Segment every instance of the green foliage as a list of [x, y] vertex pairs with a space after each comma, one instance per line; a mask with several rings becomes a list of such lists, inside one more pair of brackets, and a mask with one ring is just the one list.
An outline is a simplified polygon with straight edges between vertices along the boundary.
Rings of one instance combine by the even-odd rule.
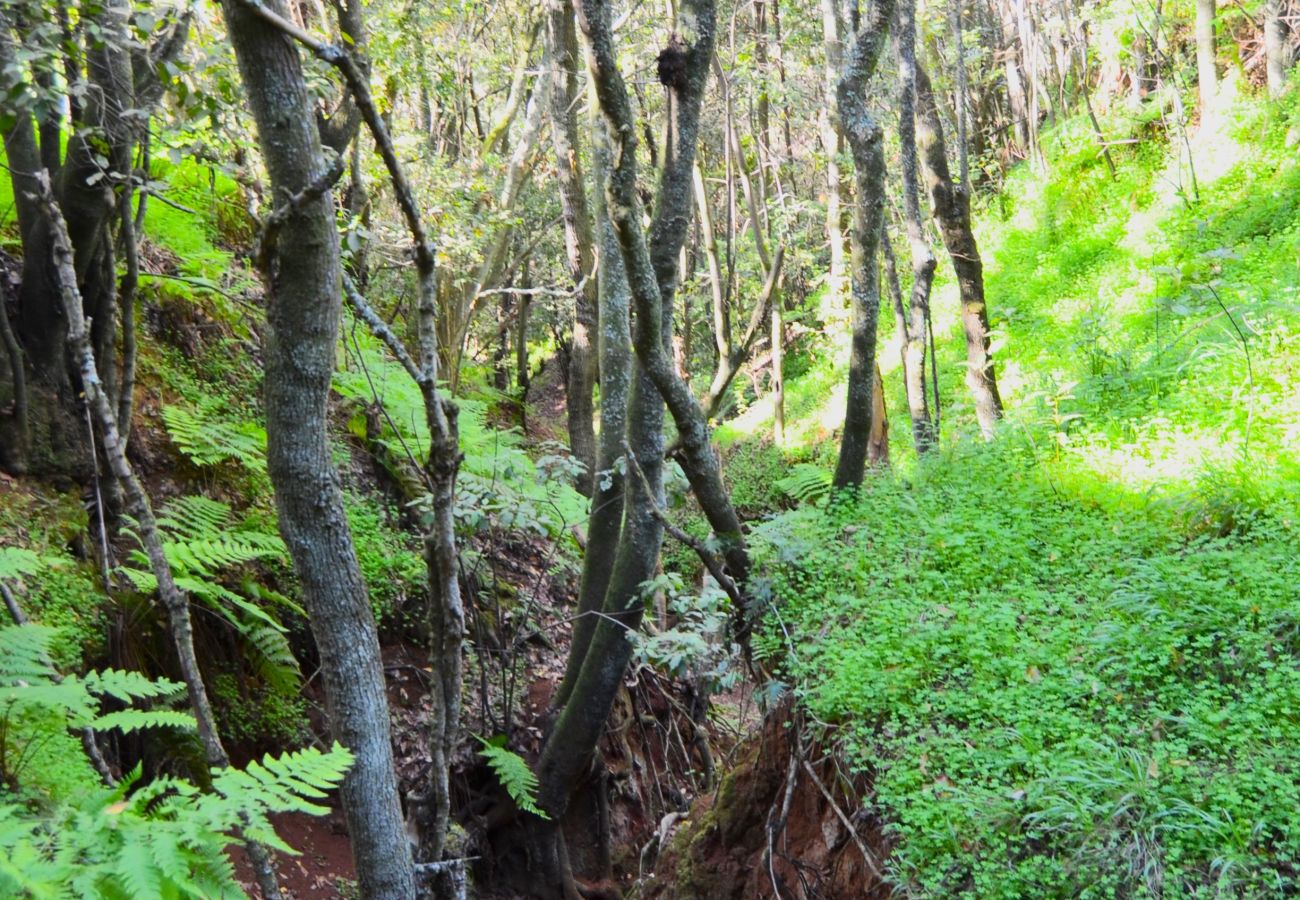
[[[116, 788], [100, 788], [81, 755], [80, 745], [66, 737], [68, 729], [89, 725], [97, 729], [194, 728], [192, 716], [163, 709], [128, 709], [102, 714], [98, 711], [101, 697], [127, 703], [176, 697], [182, 686], [130, 672], [108, 671], [61, 677], [48, 665], [49, 628], [30, 626], [0, 628], [0, 707], [6, 724], [0, 735], [0, 811], [0, 894], [7, 896], [179, 897], [240, 895], [225, 848], [239, 830], [248, 837], [288, 853], [295, 852], [276, 835], [268, 817], [273, 813], [290, 811], [318, 815], [328, 810], [316, 803], [341, 781], [351, 762], [350, 752], [336, 744], [328, 754], [312, 749], [252, 762], [245, 770], [225, 769], [213, 774], [211, 791], [204, 793], [185, 780], [165, 777], [141, 785], [139, 768]], [[40, 769], [65, 767], [77, 762], [87, 775], [61, 792], [32, 794]], [[38, 727], [56, 721], [65, 740], [53, 741]], [[31, 765], [32, 738], [39, 738], [40, 766]], [[7, 766], [15, 758], [28, 765]]]
[[12, 547], [0, 547], [0, 580], [6, 580], [34, 574], [38, 571], [41, 564], [40, 556], [29, 549]]
[[773, 626], [760, 650], [780, 657], [819, 720], [840, 724], [857, 764], [874, 772], [874, 803], [897, 842], [889, 861], [899, 886], [924, 896], [1198, 896], [1218, 892], [1278, 895], [1295, 889], [1293, 862], [1300, 853], [1300, 770], [1293, 757], [1300, 730], [1289, 711], [1300, 698], [1297, 520], [1276, 507], [1254, 505], [1250, 530], [1188, 535], [1183, 505], [1098, 489], [1096, 481], [1067, 465], [1040, 468], [1030, 442], [1007, 440], [991, 447], [955, 447], [920, 468], [912, 482], [885, 476], [872, 479], [857, 502], [797, 510], [757, 529], [758, 552], [771, 571], [785, 629]]
[[[285, 626], [258, 601], [270, 600], [301, 616], [302, 609], [283, 595], [248, 583], [238, 592], [225, 584], [239, 569], [262, 561], [281, 561], [287, 553], [278, 535], [262, 530], [251, 519], [236, 523], [229, 505], [200, 496], [188, 496], [169, 502], [158, 515], [158, 526], [164, 540], [164, 551], [178, 587], [219, 613], [241, 634], [252, 653], [259, 676], [276, 689], [289, 692], [295, 691], [300, 677], [295, 659], [284, 636]], [[120, 570], [141, 592], [153, 592], [158, 588], [145, 551], [136, 549]]]
[[252, 422], [231, 423], [214, 416], [214, 403], [208, 402], [192, 408], [179, 404], [166, 405], [160, 410], [168, 433], [176, 447], [195, 465], [201, 467], [215, 466], [232, 460], [255, 473], [266, 474], [266, 433], [264, 428]]
[[348, 490], [344, 495], [344, 504], [354, 543], [359, 564], [367, 585], [376, 620], [383, 625], [407, 607], [407, 599], [412, 596], [423, 596], [427, 574], [418, 539], [400, 530], [395, 524], [396, 512], [374, 497], [364, 497]]
[[732, 687], [741, 672], [734, 666], [739, 648], [728, 641], [727, 634], [733, 612], [730, 599], [711, 579], [698, 591], [687, 590], [680, 577], [673, 573], [668, 572], [641, 585], [648, 602], [658, 591], [665, 593], [665, 610], [671, 618], [671, 625], [661, 630], [651, 627], [649, 635], [629, 632], [628, 637], [636, 648], [635, 657], [639, 663], [661, 669], [671, 677], [687, 679], [708, 693]]
[[[521, 530], [552, 537], [563, 535], [567, 528], [585, 521], [588, 503], [568, 482], [548, 477], [548, 469], [539, 469], [522, 446], [522, 437], [517, 430], [496, 427], [488, 422], [491, 403], [484, 396], [457, 399], [460, 444], [463, 455], [457, 486], [456, 519], [463, 536], [494, 529]], [[375, 443], [385, 451], [384, 461], [392, 468], [412, 469], [422, 465], [428, 451], [429, 436], [420, 392], [400, 365], [391, 360], [377, 342], [359, 328], [348, 327], [349, 356], [355, 361], [335, 374], [334, 387], [343, 397], [366, 406], [378, 398], [386, 411], [383, 428]]]
[[833, 479], [832, 472], [818, 465], [802, 463], [791, 467], [790, 474], [775, 481], [775, 487], [794, 500], [801, 502], [810, 502], [822, 499], [829, 495]]
[[351, 754], [336, 743], [328, 754], [312, 749], [251, 763], [246, 770], [226, 769], [214, 775], [212, 793], [203, 793], [183, 779], [162, 778], [138, 787], [139, 770], [115, 789], [96, 789], [35, 816], [21, 804], [7, 803], [0, 793], [0, 891], [22, 896], [73, 896], [120, 897], [243, 896], [225, 848], [237, 832], [289, 854], [296, 852], [277, 836], [267, 817], [273, 812], [290, 811], [318, 815], [328, 810], [314, 802], [339, 783], [351, 762]]
[[521, 810], [544, 819], [551, 818], [537, 804], [538, 781], [536, 775], [522, 757], [506, 748], [502, 743], [491, 742], [481, 737], [475, 736], [483, 746], [480, 752], [511, 798]]

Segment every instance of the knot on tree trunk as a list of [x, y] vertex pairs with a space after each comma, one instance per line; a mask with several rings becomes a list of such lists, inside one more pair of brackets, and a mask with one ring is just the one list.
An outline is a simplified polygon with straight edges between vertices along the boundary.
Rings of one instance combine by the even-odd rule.
[[657, 72], [660, 83], [667, 88], [680, 90], [686, 88], [688, 50], [687, 46], [681, 37], [675, 32], [670, 35], [667, 45], [657, 56]]

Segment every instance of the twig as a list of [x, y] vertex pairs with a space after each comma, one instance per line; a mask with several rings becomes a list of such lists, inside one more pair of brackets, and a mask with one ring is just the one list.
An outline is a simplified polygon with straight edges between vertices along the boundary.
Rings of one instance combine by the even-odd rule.
[[653, 515], [658, 519], [669, 534], [693, 550], [722, 589], [739, 609], [745, 609], [746, 600], [734, 581], [725, 571], [722, 561], [705, 546], [703, 542], [683, 530], [672, 521], [655, 499], [655, 494], [648, 479], [627, 442], [623, 440], [622, 445], [629, 465], [637, 474], [645, 488], [645, 493]]
[[307, 204], [319, 198], [333, 187], [346, 169], [346, 156], [340, 152], [334, 159], [329, 168], [300, 191], [289, 198], [287, 202], [270, 213], [264, 223], [254, 254], [255, 263], [260, 272], [268, 269], [280, 230], [288, 218]]
[[837, 803], [829, 791], [819, 778], [810, 762], [803, 760], [803, 767], [813, 782], [817, 787], [858, 848], [869, 871], [878, 879], [882, 878], [880, 871], [864, 841], [860, 837], [847, 815]]

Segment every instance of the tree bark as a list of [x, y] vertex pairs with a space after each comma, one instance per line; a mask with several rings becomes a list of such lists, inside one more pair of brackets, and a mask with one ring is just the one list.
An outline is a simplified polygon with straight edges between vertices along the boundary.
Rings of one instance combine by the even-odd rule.
[[959, 287], [962, 323], [967, 345], [966, 381], [974, 400], [978, 422], [985, 437], [991, 437], [996, 421], [1002, 417], [1002, 407], [990, 345], [989, 326], [981, 257], [970, 223], [970, 200], [967, 186], [954, 185], [949, 171], [942, 125], [929, 78], [923, 67], [917, 66], [917, 129], [918, 147], [930, 198], [931, 211], [953, 265]]
[[848, 50], [836, 93], [838, 118], [853, 156], [855, 192], [853, 207], [852, 253], [852, 330], [846, 414], [840, 451], [833, 483], [836, 489], [852, 488], [862, 482], [873, 433], [875, 358], [880, 298], [879, 272], [876, 257], [883, 219], [884, 179], [883, 131], [867, 106], [867, 88], [878, 63], [893, 13], [894, 0], [882, 0], [872, 5], [859, 27]]
[[620, 248], [609, 217], [603, 187], [611, 165], [611, 153], [605, 123], [598, 118], [596, 97], [592, 96], [590, 131], [593, 137], [593, 157], [598, 188], [594, 195], [595, 222], [600, 241], [600, 260], [597, 276], [600, 311], [598, 338], [601, 377], [600, 440], [577, 609], [565, 674], [555, 699], [556, 706], [566, 703], [582, 669], [608, 589], [620, 536], [624, 505], [624, 473], [618, 465], [626, 432], [632, 376], [632, 357], [630, 325], [630, 290]]
[[822, 0], [823, 39], [825, 50], [824, 85], [825, 101], [818, 115], [820, 135], [826, 159], [826, 231], [829, 249], [828, 290], [837, 304], [844, 293], [845, 270], [842, 185], [843, 179], [839, 163], [843, 140], [842, 129], [834, 97], [841, 74], [843, 49], [840, 34], [836, 0]]
[[268, 468], [275, 490], [280, 528], [302, 584], [313, 632], [319, 650], [332, 732], [356, 757], [341, 790], [361, 891], [368, 898], [413, 898], [414, 872], [398, 796], [389, 733], [389, 714], [376, 628], [356, 557], [329, 448], [327, 407], [340, 312], [341, 270], [333, 204], [326, 190], [303, 196], [326, 172], [313, 110], [296, 46], [240, 0], [224, 0], [223, 8], [276, 197], [304, 197], [287, 212], [285, 228], [294, 234], [293, 253], [274, 253], [268, 268], [265, 404], [268, 429]]
[[[51, 239], [51, 262], [62, 311], [66, 317], [70, 355], [78, 369], [89, 410], [99, 428], [109, 468], [123, 490], [156, 581], [158, 594], [168, 617], [168, 626], [208, 766], [219, 769], [229, 767], [229, 758], [222, 743], [195, 652], [188, 598], [178, 588], [165, 553], [149, 497], [127, 458], [125, 442], [120, 433], [113, 404], [97, 368], [75, 272], [75, 255], [66, 222], [52, 192], [48, 173], [43, 172], [36, 177], [36, 187]], [[265, 848], [249, 840], [244, 844], [265, 899], [280, 900], [279, 888]]]
[[598, 366], [597, 348], [593, 346], [593, 335], [597, 333], [599, 309], [593, 266], [595, 242], [578, 147], [577, 113], [579, 56], [572, 0], [548, 0], [546, 19], [546, 47], [550, 72], [550, 108], [552, 141], [556, 157], [558, 184], [565, 231], [566, 258], [574, 288], [575, 311], [568, 377], [566, 411], [571, 451], [586, 469], [577, 486], [590, 497], [597, 463], [593, 395]]
[[902, 354], [905, 386], [914, 442], [919, 455], [928, 452], [935, 443], [934, 425], [929, 411], [926, 381], [926, 328], [930, 315], [930, 294], [937, 263], [924, 232], [919, 199], [915, 112], [916, 88], [915, 25], [915, 0], [898, 0], [896, 41], [900, 84], [899, 118], [900, 167], [906, 229], [910, 249], [913, 275], [908, 316], [899, 322], [904, 325]]
[[1290, 65], [1290, 49], [1287, 42], [1287, 26], [1284, 17], [1287, 4], [1284, 0], [1266, 0], [1264, 8], [1264, 36], [1266, 63], [1266, 77], [1269, 96], [1275, 99], [1282, 95], [1286, 87], [1287, 71]]
[[1196, 0], [1195, 34], [1199, 100], [1203, 117], [1214, 111], [1218, 82], [1215, 30], [1216, 4], [1215, 0]]

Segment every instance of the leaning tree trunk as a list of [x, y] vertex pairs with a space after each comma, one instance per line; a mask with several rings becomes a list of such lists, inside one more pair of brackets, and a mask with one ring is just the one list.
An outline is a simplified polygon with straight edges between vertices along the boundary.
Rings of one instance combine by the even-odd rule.
[[884, 179], [883, 131], [868, 108], [866, 91], [879, 59], [893, 11], [893, 0], [882, 0], [873, 4], [849, 47], [837, 89], [838, 116], [853, 157], [855, 189], [852, 236], [852, 335], [846, 416], [839, 457], [833, 483], [837, 490], [857, 486], [862, 480], [873, 436], [875, 356], [880, 298], [879, 272], [876, 257], [883, 219]]
[[954, 185], [948, 165], [942, 125], [929, 79], [923, 67], [917, 66], [917, 130], [918, 146], [931, 202], [931, 210], [953, 265], [959, 287], [962, 323], [967, 345], [967, 384], [972, 394], [980, 427], [985, 437], [991, 437], [996, 421], [1002, 417], [1002, 403], [998, 389], [991, 350], [990, 328], [985, 296], [982, 262], [970, 222], [970, 199], [967, 185]]
[[597, 350], [592, 343], [598, 328], [598, 302], [593, 266], [594, 236], [578, 149], [577, 110], [577, 72], [579, 57], [572, 0], [548, 0], [546, 27], [546, 52], [550, 70], [550, 108], [552, 140], [556, 156], [557, 178], [565, 231], [566, 258], [574, 288], [575, 309], [568, 375], [566, 410], [571, 451], [586, 469], [578, 484], [584, 494], [592, 494], [597, 461], [593, 398], [598, 366]]
[[293, 234], [293, 252], [271, 252], [266, 272], [269, 333], [266, 344], [265, 402], [268, 428], [268, 467], [274, 487], [281, 531], [303, 585], [311, 626], [319, 650], [332, 731], [353, 753], [356, 760], [343, 785], [342, 794], [361, 891], [366, 898], [411, 898], [415, 890], [410, 848], [401, 813], [389, 734], [389, 714], [376, 627], [352, 542], [328, 440], [328, 401], [340, 315], [341, 273], [336, 223], [319, 136], [297, 48], [240, 0], [225, 0], [223, 7], [276, 198], [298, 198], [281, 209], [284, 232]]

